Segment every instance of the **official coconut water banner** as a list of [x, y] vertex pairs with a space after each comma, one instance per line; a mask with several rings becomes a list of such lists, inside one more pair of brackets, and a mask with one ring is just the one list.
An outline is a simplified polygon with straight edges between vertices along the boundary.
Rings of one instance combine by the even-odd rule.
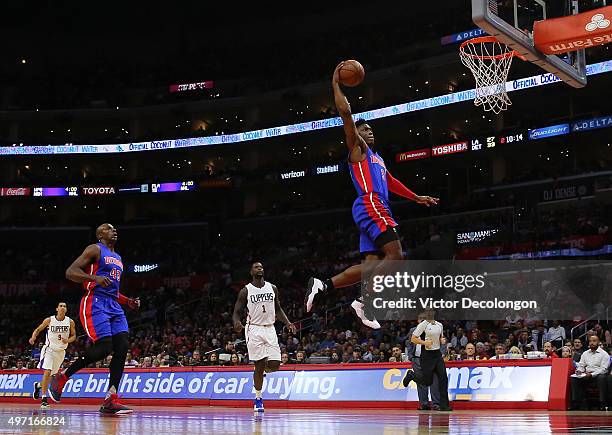
[[[407, 369], [382, 367], [370, 369], [319, 370], [307, 371], [281, 371], [269, 374], [264, 378], [263, 397], [267, 400], [312, 401], [418, 401], [416, 386], [413, 382], [406, 389], [401, 382]], [[129, 399], [202, 399], [223, 400], [252, 399], [254, 395], [252, 371], [210, 372], [203, 369], [189, 372], [142, 372], [126, 370], [121, 382], [119, 394]], [[451, 400], [476, 401], [547, 401], [551, 372], [551, 366], [508, 366], [448, 367], [447, 371], [449, 379], [449, 393]], [[101, 398], [108, 388], [108, 373], [84, 373], [75, 374], [65, 386], [62, 398]], [[35, 382], [40, 382], [41, 374], [13, 373], [0, 373], [0, 397], [29, 397]]]

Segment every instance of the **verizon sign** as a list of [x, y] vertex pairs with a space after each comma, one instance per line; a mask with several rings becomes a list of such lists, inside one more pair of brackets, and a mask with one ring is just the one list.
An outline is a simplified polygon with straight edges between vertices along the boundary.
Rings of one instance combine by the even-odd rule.
[[536, 48], [546, 54], [560, 54], [612, 42], [612, 6], [610, 6], [574, 15], [534, 22], [534, 40]]
[[82, 194], [85, 195], [104, 195], [115, 194], [116, 192], [115, 187], [102, 186], [100, 187], [82, 187]]
[[31, 188], [19, 187], [3, 187], [1, 188], [0, 189], [0, 196], [30, 196], [31, 192]]
[[466, 141], [462, 141], [464, 142], [460, 142], [449, 144], [432, 147], [431, 152], [432, 156], [440, 156], [457, 153], [464, 152], [468, 150], [468, 145]]
[[432, 151], [428, 148], [424, 148], [426, 149], [421, 149], [404, 152], [396, 154], [396, 162], [402, 162], [430, 157]]

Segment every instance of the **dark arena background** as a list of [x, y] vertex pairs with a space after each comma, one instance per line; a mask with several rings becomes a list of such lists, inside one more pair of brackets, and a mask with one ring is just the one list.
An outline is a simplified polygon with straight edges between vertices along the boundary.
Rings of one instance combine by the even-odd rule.
[[[420, 319], [399, 312], [377, 319], [356, 299], [363, 287], [366, 305], [370, 283], [357, 272], [363, 258], [390, 260], [519, 264], [528, 272], [508, 272], [507, 294], [534, 283], [535, 263], [596, 264], [604, 271], [612, 257], [612, 6], [607, 0], [457, 0], [441, 2], [313, 2], [306, 4], [166, 4], [31, 2], [2, 5], [0, 84], [0, 433], [203, 433], [235, 434], [610, 433], [612, 429], [612, 272], [599, 281], [573, 280], [585, 308], [579, 315], [550, 318], [542, 310], [522, 309], [494, 317], [436, 315], [443, 334], [430, 342], [412, 334]], [[442, 365], [431, 386], [403, 382], [438, 346]], [[574, 306], [551, 290], [558, 280], [538, 280], [531, 292], [546, 292], [546, 308]], [[332, 86], [335, 66], [352, 58], [363, 66], [364, 80], [352, 87], [341, 84], [361, 80], [357, 63], [344, 62]], [[449, 406], [441, 405], [438, 387], [446, 370]], [[359, 249], [365, 231], [384, 232], [370, 237], [374, 249]], [[314, 282], [321, 286], [309, 312], [305, 303]], [[258, 272], [278, 291], [262, 294]], [[63, 301], [74, 326], [60, 326]], [[384, 198], [390, 173], [410, 194], [389, 183], [389, 200]], [[356, 224], [353, 216], [362, 205], [368, 224]], [[256, 318], [275, 318], [275, 326], [261, 326]], [[59, 356], [54, 368], [46, 367], [49, 352]], [[254, 363], [254, 349], [272, 353]], [[542, 29], [554, 20], [552, 37]], [[367, 136], [368, 125], [375, 134], [375, 146]], [[268, 332], [248, 334], [255, 326]]]

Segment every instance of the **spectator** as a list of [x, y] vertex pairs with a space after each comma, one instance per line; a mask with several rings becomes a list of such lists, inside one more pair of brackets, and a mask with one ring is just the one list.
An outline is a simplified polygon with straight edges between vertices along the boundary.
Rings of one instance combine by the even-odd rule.
[[152, 364], [151, 357], [147, 356], [143, 358], [142, 366], [140, 367], [145, 368], [151, 368], [152, 366]]
[[342, 362], [341, 361], [340, 357], [337, 351], [333, 351], [330, 358], [330, 363], [334, 364]]
[[548, 341], [544, 343], [543, 351], [547, 356], [547, 358], [553, 358], [551, 359], [558, 358], [558, 357], [555, 346], [553, 346], [551, 342], [549, 341]]
[[357, 347], [353, 351], [352, 356], [349, 360], [348, 362], [351, 363], [362, 363], [364, 362], [362, 358], [361, 351], [361, 349]]
[[529, 335], [528, 331], [524, 329], [520, 331], [519, 337], [517, 341], [517, 346], [521, 351], [524, 354], [534, 349], [533, 341], [529, 340]]
[[579, 338], [575, 338], [573, 341], [573, 352], [572, 359], [577, 363], [579, 362], [583, 352], [584, 353], [582, 340]]
[[588, 410], [585, 395], [587, 385], [597, 385], [599, 396], [599, 400], [600, 410], [605, 410], [607, 380], [607, 376], [610, 363], [610, 355], [599, 347], [600, 341], [596, 335], [592, 335], [589, 339], [589, 349], [583, 353], [576, 369], [576, 374], [571, 377], [572, 409]]
[[305, 359], [305, 356], [303, 351], [298, 351], [296, 354], [296, 364], [303, 364], [307, 363]]
[[509, 354], [510, 352], [511, 356], [515, 358], [519, 357], [523, 357], [523, 355], [520, 350], [517, 346], [512, 346], [510, 349]]
[[476, 351], [474, 344], [470, 343], [468, 343], [465, 348], [466, 355], [464, 359], [467, 360], [477, 360]]
[[506, 354], [506, 349], [504, 344], [498, 343], [495, 348], [495, 354], [491, 359], [493, 360], [504, 359], [504, 358]]
[[562, 358], [572, 358], [573, 352], [572, 353], [572, 348], [568, 346], [563, 346], [562, 351]]
[[475, 347], [476, 351], [476, 359], [483, 360], [487, 360], [490, 356], [486, 353], [486, 349], [484, 343], [480, 342], [478, 342]]
[[159, 359], [160, 358], [155, 357], [153, 360], [153, 367], [155, 368], [160, 367], [161, 363]]
[[317, 345], [317, 350], [331, 349], [335, 347], [336, 345], [335, 341], [333, 339], [333, 335], [331, 331], [328, 331], [326, 335], [326, 339], [319, 343], [318, 347]]
[[461, 347], [465, 347], [467, 345], [468, 341], [467, 337], [465, 336], [463, 328], [459, 327], [458, 327], [455, 334], [453, 334], [452, 339], [451, 337], [450, 343], [453, 348], [457, 349]]
[[218, 366], [219, 364], [219, 360], [218, 356], [216, 352], [212, 352], [209, 357], [209, 361], [208, 365], [211, 366]]
[[229, 366], [235, 366], [240, 365], [241, 361], [240, 362], [240, 358], [237, 353], [233, 353], [230, 358]]
[[130, 366], [137, 367], [139, 362], [134, 359], [133, 359], [131, 352], [128, 352], [126, 356], [125, 365], [126, 366]]
[[564, 327], [560, 323], [560, 321], [556, 320], [553, 322], [553, 326], [549, 328], [547, 332], [548, 336], [548, 340], [558, 348], [562, 346], [566, 339], [566, 331]]
[[394, 357], [396, 362], [408, 362], [409, 360], [408, 356], [402, 353], [400, 347], [396, 346], [395, 345], [392, 349], [392, 357]]
[[200, 351], [196, 349], [196, 350], [193, 351], [192, 356], [190, 361], [190, 365], [193, 366], [202, 366], [203, 364]]
[[289, 354], [285, 352], [284, 351], [281, 355], [281, 365], [290, 364], [291, 362], [289, 356]]
[[548, 341], [544, 326], [542, 322], [538, 322], [537, 328], [532, 334], [532, 350], [544, 351], [544, 342]]

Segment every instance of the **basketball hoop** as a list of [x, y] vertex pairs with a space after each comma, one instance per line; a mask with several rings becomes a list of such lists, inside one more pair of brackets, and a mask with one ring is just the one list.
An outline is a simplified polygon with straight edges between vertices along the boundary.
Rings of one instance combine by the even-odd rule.
[[520, 54], [491, 36], [485, 36], [464, 41], [460, 47], [460, 55], [462, 63], [472, 71], [476, 81], [476, 97], [473, 102], [477, 106], [482, 105], [485, 111], [493, 111], [496, 115], [512, 104], [507, 94], [505, 85], [510, 67], [514, 56], [520, 56]]

